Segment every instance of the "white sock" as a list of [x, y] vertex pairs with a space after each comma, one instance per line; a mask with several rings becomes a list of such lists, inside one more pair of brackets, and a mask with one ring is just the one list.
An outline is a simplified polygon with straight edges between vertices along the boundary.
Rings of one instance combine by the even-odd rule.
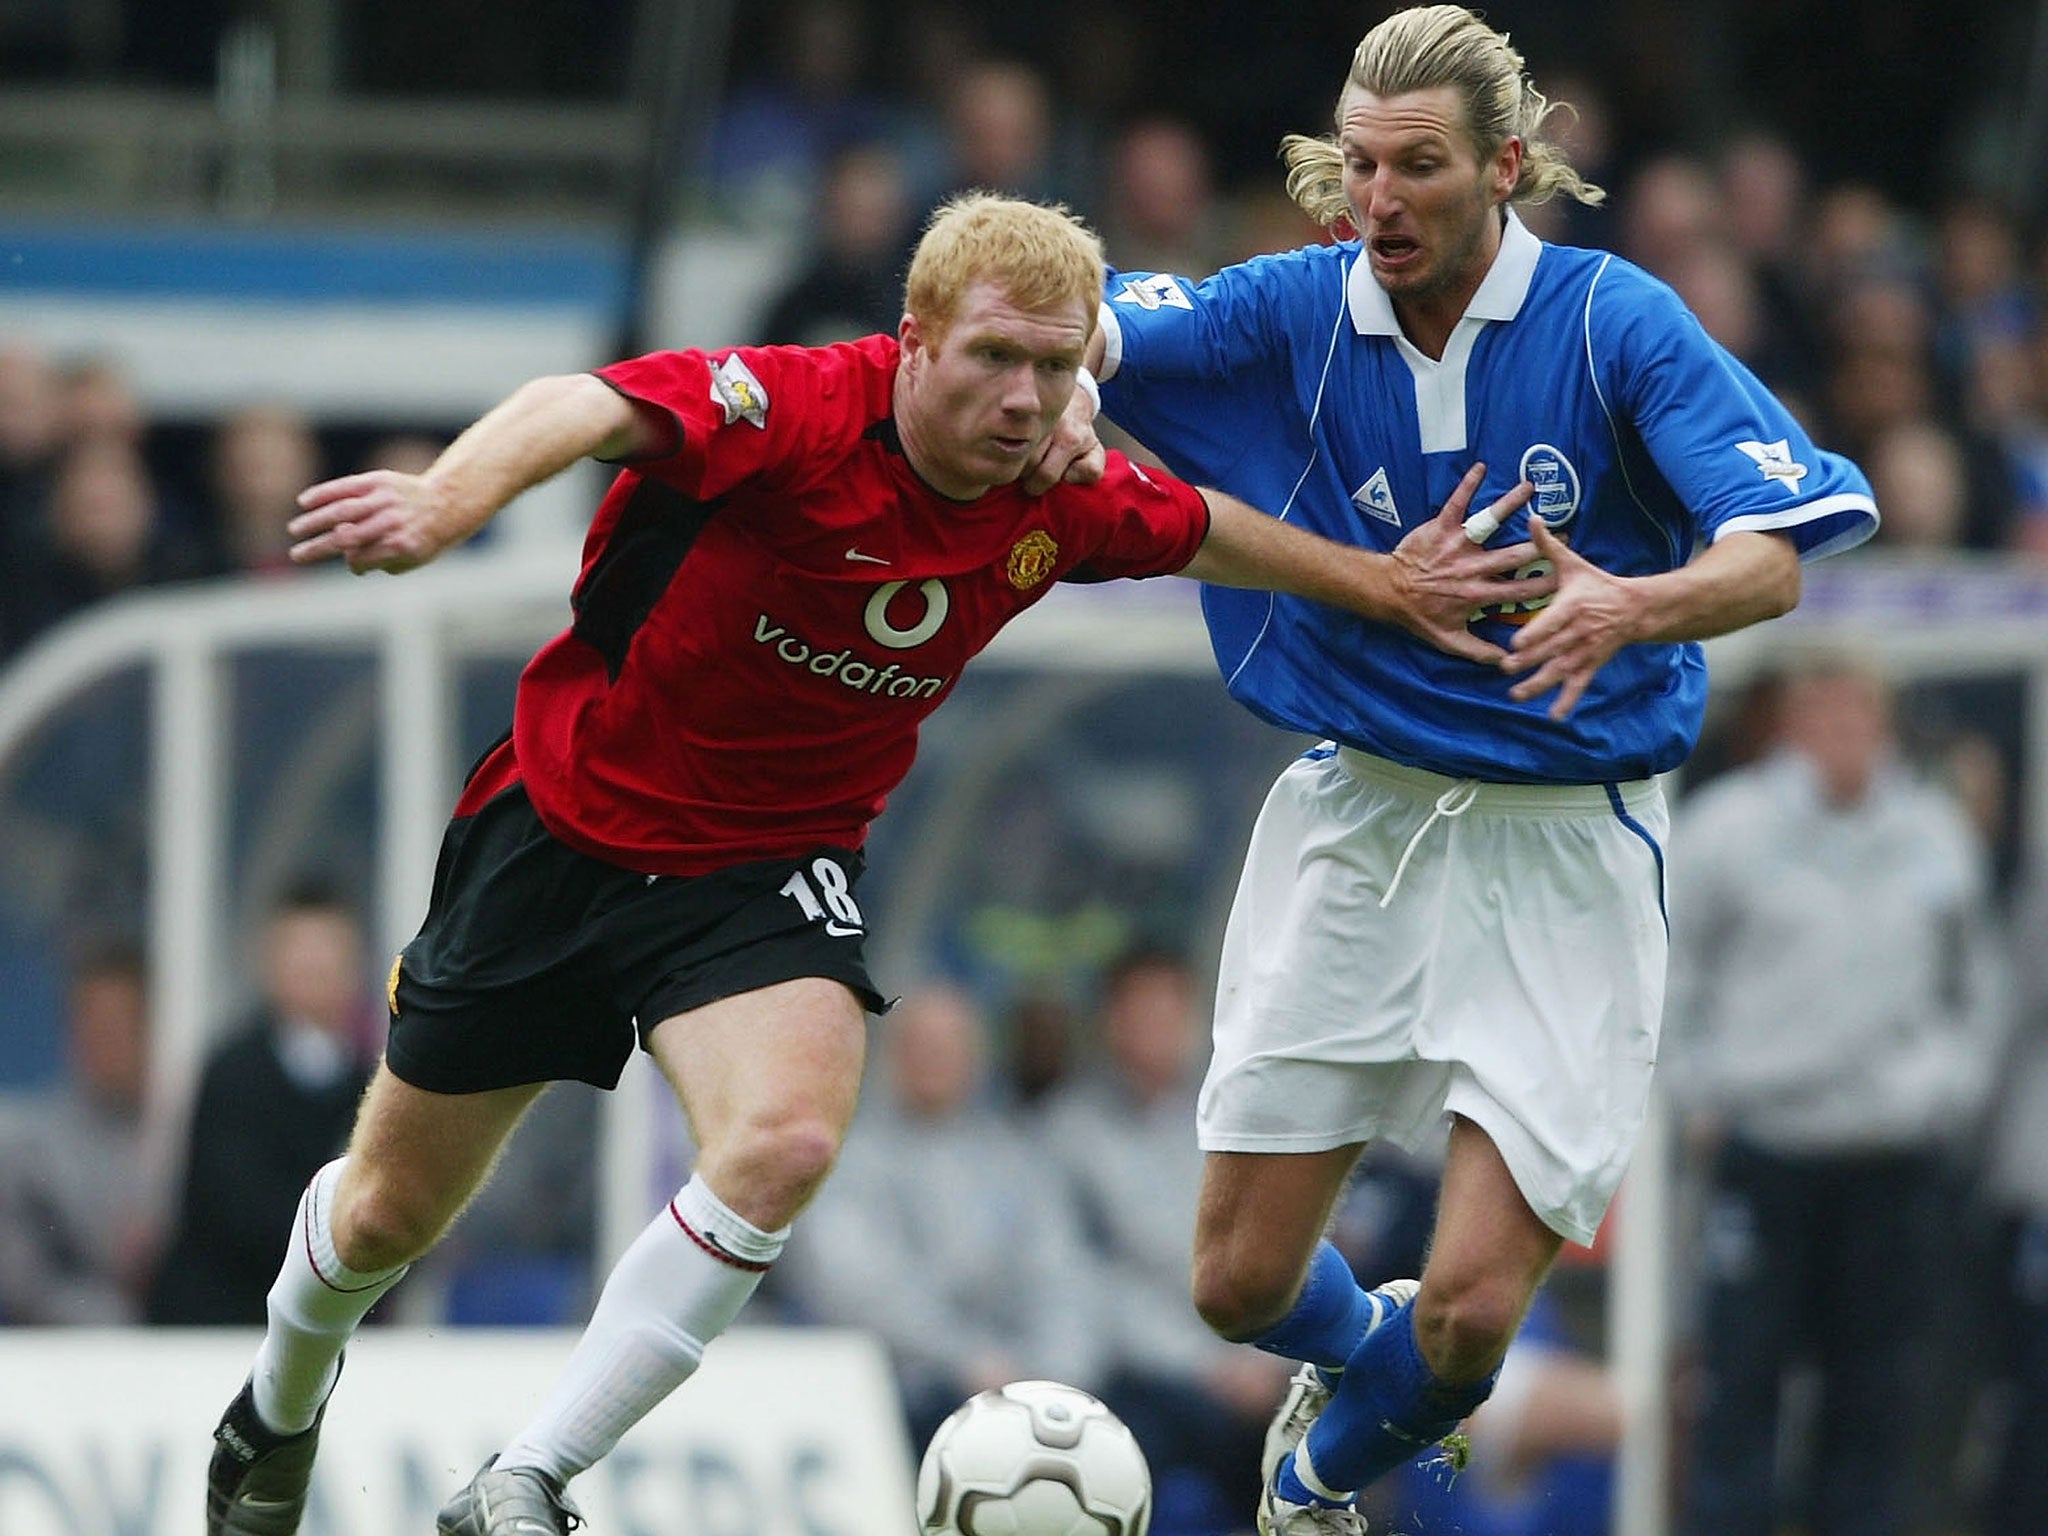
[[258, 1416], [272, 1429], [288, 1435], [309, 1428], [332, 1387], [340, 1355], [363, 1317], [405, 1272], [407, 1265], [372, 1273], [350, 1270], [336, 1256], [330, 1222], [334, 1193], [345, 1159], [338, 1159], [321, 1168], [303, 1193], [280, 1273], [267, 1295], [268, 1326], [252, 1374], [252, 1392]]
[[735, 1214], [695, 1174], [665, 1210], [636, 1238], [609, 1275], [591, 1318], [564, 1371], [537, 1416], [498, 1457], [498, 1466], [536, 1467], [563, 1484], [610, 1452], [619, 1438], [693, 1373], [707, 1344], [730, 1325], [784, 1245], [789, 1231], [764, 1232]]

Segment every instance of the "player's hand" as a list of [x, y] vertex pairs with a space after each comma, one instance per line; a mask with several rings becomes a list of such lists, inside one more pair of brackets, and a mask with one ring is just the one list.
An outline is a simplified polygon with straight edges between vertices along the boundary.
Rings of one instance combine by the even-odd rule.
[[[1484, 477], [1484, 464], [1473, 464], [1436, 518], [1409, 530], [1393, 551], [1395, 622], [1441, 650], [1482, 663], [1502, 664], [1508, 655], [1504, 649], [1473, 634], [1469, 627], [1474, 611], [1491, 604], [1526, 601], [1548, 595], [1556, 589], [1556, 576], [1516, 577], [1517, 572], [1538, 558], [1537, 549], [1527, 541], [1491, 550], [1467, 535], [1465, 525], [1471, 502]], [[1481, 510], [1496, 525], [1528, 502], [1535, 488], [1525, 480]]]
[[1551, 602], [1517, 632], [1512, 641], [1512, 652], [1500, 663], [1504, 671], [1521, 678], [1510, 690], [1510, 697], [1523, 702], [1556, 690], [1558, 695], [1547, 713], [1554, 721], [1566, 718], [1580, 701], [1598, 669], [1635, 638], [1640, 606], [1631, 582], [1600, 569], [1575, 552], [1538, 519], [1530, 519], [1532, 538], [1539, 557], [1555, 566], [1557, 591]]
[[460, 536], [425, 477], [384, 470], [375, 470], [322, 482], [302, 491], [297, 499], [302, 511], [286, 525], [295, 541], [288, 556], [302, 565], [338, 556], [358, 575], [375, 569], [398, 574], [428, 562]]
[[1028, 494], [1039, 495], [1060, 482], [1085, 485], [1097, 483], [1106, 469], [1106, 450], [1094, 428], [1094, 406], [1085, 390], [1076, 388], [1054, 429], [1033, 459], [1027, 462], [1021, 486]]

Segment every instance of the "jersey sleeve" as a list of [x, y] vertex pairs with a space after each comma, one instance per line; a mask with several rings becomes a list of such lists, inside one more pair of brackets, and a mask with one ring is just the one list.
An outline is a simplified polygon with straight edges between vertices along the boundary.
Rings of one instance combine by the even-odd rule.
[[1639, 437], [1709, 543], [1737, 531], [1771, 531], [1790, 536], [1804, 561], [1817, 559], [1857, 546], [1875, 533], [1879, 516], [1869, 482], [1852, 460], [1817, 447], [1797, 419], [1740, 361], [1710, 337], [1675, 292], [1634, 268], [1616, 271], [1604, 305], [1596, 291], [1595, 334], [1612, 325], [1616, 371], [1601, 387]]
[[1221, 483], [1245, 448], [1271, 429], [1274, 401], [1292, 398], [1294, 332], [1313, 326], [1313, 272], [1299, 253], [1289, 256], [1259, 257], [1194, 284], [1169, 274], [1110, 272], [1100, 316], [1106, 344], [1101, 371], [1104, 414], [1120, 428], [1168, 459], [1179, 473], [1204, 483]]
[[1101, 316], [1106, 338], [1101, 378], [1106, 383], [1126, 371], [1152, 381], [1167, 379], [1220, 380], [1245, 370], [1269, 367], [1286, 352], [1286, 337], [1277, 321], [1285, 316], [1292, 269], [1301, 263], [1286, 257], [1258, 257], [1195, 283], [1174, 274], [1108, 271]]
[[776, 474], [805, 458], [815, 444], [820, 362], [808, 349], [790, 347], [746, 347], [720, 351], [659, 352], [610, 364], [594, 372], [623, 395], [667, 411], [677, 423], [676, 439], [665, 454], [633, 462], [631, 468], [670, 484], [699, 501], [715, 498], [745, 480]]
[[1060, 486], [1049, 494], [1066, 496], [1072, 503], [1085, 530], [1084, 556], [1060, 579], [1083, 583], [1171, 574], [1188, 565], [1208, 534], [1209, 514], [1206, 500], [1196, 488], [1160, 470], [1148, 469], [1112, 451], [1102, 481], [1091, 487]]

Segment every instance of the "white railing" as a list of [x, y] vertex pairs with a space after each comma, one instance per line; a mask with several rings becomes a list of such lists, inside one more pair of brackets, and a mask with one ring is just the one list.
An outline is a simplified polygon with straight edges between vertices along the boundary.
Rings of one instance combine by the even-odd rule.
[[[379, 825], [364, 831], [379, 851], [372, 937], [381, 953], [393, 953], [414, 933], [426, 903], [441, 832], [458, 786], [453, 737], [453, 676], [463, 658], [526, 655], [565, 623], [578, 560], [575, 547], [551, 543], [457, 556], [403, 578], [352, 578], [327, 568], [291, 578], [217, 582], [129, 593], [47, 634], [0, 672], [0, 782], [39, 726], [94, 684], [133, 667], [146, 670], [151, 708], [148, 939], [154, 1010], [149, 1126], [158, 1169], [175, 1167], [186, 1110], [220, 997], [231, 996], [225, 860], [230, 815], [225, 666], [240, 651], [280, 647], [329, 647], [373, 653], [379, 682]], [[1209, 652], [1189, 604], [1111, 600], [1077, 589], [1000, 639], [983, 664], [1123, 672], [1207, 670]], [[606, 1183], [605, 1250], [614, 1253], [640, 1224], [643, 1193], [623, 1154], [642, 1145], [645, 1084], [626, 1094], [607, 1139], [619, 1177]]]
[[[388, 951], [408, 939], [423, 911], [441, 830], [455, 791], [452, 676], [459, 661], [476, 656], [523, 656], [565, 621], [576, 551], [553, 545], [457, 557], [399, 580], [314, 573], [296, 579], [213, 584], [126, 596], [50, 633], [0, 674], [0, 782], [37, 727], [92, 684], [129, 667], [147, 668], [152, 700], [150, 953], [156, 1002], [157, 1057], [150, 1122], [169, 1161], [225, 971], [226, 721], [223, 667], [240, 650], [284, 645], [372, 650], [380, 682], [377, 936]], [[1724, 686], [1752, 673], [1797, 638], [1849, 640], [1881, 659], [1901, 681], [2016, 671], [2027, 675], [2027, 761], [2048, 764], [2048, 581], [2004, 566], [1933, 571], [1866, 560], [1810, 573], [1808, 607], [1791, 620], [1715, 643], [1712, 665]], [[1658, 1111], [1623, 1195], [1608, 1314], [1610, 1363], [1619, 1376], [1630, 1427], [1623, 1455], [1616, 1529], [1625, 1536], [1661, 1536], [1665, 1522], [1671, 1139]], [[981, 664], [1062, 672], [1201, 675], [1213, 669], [1199, 617], [1180, 583], [1065, 590], [1006, 631]], [[655, 1094], [650, 1073], [633, 1073], [605, 1133], [601, 1251], [615, 1254], [641, 1225], [647, 1205], [642, 1157]], [[2034, 839], [2048, 835], [2048, 772], [2023, 786]], [[933, 884], [913, 868], [900, 873], [912, 888]]]
[[482, 650], [528, 650], [563, 620], [575, 551], [555, 549], [449, 561], [399, 582], [316, 573], [293, 579], [213, 583], [126, 595], [48, 634], [0, 674], [0, 771], [54, 712], [96, 682], [138, 665], [146, 670], [151, 707], [148, 940], [153, 996], [155, 1061], [149, 1113], [152, 1139], [168, 1166], [207, 1035], [209, 1002], [223, 995], [225, 897], [223, 863], [228, 819], [223, 665], [236, 651], [260, 645], [367, 646], [377, 653], [382, 705], [380, 826], [366, 830], [382, 852], [374, 936], [387, 950], [408, 936], [422, 908], [457, 769], [450, 759], [448, 674], [455, 655]]

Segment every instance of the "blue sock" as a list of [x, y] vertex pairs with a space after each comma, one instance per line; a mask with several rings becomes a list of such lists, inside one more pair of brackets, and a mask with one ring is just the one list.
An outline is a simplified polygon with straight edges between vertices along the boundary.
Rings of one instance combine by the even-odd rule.
[[1244, 1341], [1262, 1350], [1291, 1359], [1310, 1361], [1327, 1372], [1341, 1371], [1365, 1335], [1374, 1314], [1366, 1292], [1360, 1288], [1346, 1260], [1328, 1240], [1321, 1242], [1312, 1258], [1300, 1294], [1290, 1311], [1269, 1329]]
[[[1311, 1427], [1305, 1442], [1307, 1457], [1317, 1479], [1326, 1489], [1347, 1495], [1363, 1489], [1385, 1473], [1433, 1447], [1491, 1394], [1498, 1372], [1476, 1383], [1452, 1385], [1437, 1378], [1423, 1359], [1416, 1336], [1412, 1301], [1362, 1341], [1348, 1362], [1331, 1401]], [[1292, 1459], [1282, 1464], [1277, 1483], [1282, 1496], [1294, 1502], [1330, 1502], [1303, 1484]]]

